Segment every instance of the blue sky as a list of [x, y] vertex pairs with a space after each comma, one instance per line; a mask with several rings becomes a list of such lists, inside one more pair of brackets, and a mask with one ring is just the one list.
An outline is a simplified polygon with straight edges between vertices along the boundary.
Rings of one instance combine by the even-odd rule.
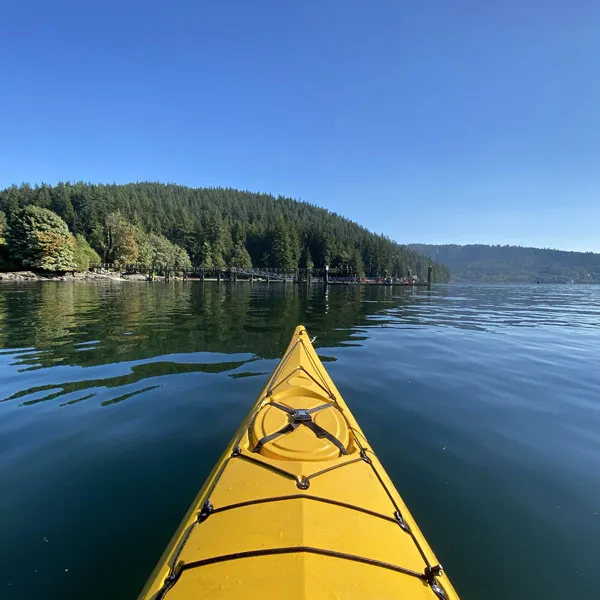
[[292, 196], [329, 208], [402, 242], [512, 243], [582, 250], [600, 250], [600, 4], [596, 0], [412, 1], [303, 0], [133, 1], [3, 0], [0, 4], [0, 187], [21, 182], [161, 180], [196, 186], [226, 186]]

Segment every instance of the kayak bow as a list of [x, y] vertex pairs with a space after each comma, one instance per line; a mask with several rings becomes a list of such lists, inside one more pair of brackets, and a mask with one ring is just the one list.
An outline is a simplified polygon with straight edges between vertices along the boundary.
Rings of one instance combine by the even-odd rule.
[[459, 600], [457, 595], [425, 539], [316, 354], [304, 327], [298, 326], [288, 348], [251, 411], [205, 483], [141, 593], [139, 600], [187, 600], [199, 598], [289, 599], [362, 598], [392, 599]]

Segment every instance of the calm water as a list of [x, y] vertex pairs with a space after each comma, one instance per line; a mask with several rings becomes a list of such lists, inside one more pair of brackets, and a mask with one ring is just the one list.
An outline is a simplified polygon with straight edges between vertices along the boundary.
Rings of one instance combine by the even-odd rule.
[[430, 291], [410, 290], [304, 287], [259, 284], [65, 283], [0, 283], [0, 597], [7, 599], [134, 599], [200, 485], [256, 397], [298, 322], [307, 325], [331, 374], [464, 599], [598, 598], [595, 570], [600, 551], [600, 286], [445, 286]]

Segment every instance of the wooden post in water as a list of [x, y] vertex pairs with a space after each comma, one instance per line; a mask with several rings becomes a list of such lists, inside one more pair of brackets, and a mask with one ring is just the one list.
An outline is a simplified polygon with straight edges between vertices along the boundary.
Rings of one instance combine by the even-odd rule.
[[427, 283], [428, 287], [430, 287], [432, 282], [432, 275], [433, 267], [434, 266], [430, 265], [428, 267], [427, 279]]

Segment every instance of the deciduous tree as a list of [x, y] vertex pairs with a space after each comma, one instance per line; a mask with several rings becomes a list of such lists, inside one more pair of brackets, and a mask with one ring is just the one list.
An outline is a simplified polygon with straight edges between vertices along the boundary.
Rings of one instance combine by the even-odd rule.
[[135, 227], [124, 218], [118, 210], [107, 215], [105, 222], [106, 250], [106, 261], [119, 264], [136, 263], [139, 256], [139, 249], [136, 238], [136, 232]]
[[47, 209], [31, 205], [18, 212], [13, 218], [8, 233], [8, 246], [11, 257], [19, 261], [25, 267], [50, 271], [65, 271], [77, 268], [74, 259], [74, 251], [75, 241], [64, 221], [53, 212]]
[[83, 271], [87, 271], [92, 264], [97, 264], [101, 262], [100, 255], [91, 247], [87, 241], [80, 233], [75, 236], [74, 257], [74, 261], [78, 270]]

